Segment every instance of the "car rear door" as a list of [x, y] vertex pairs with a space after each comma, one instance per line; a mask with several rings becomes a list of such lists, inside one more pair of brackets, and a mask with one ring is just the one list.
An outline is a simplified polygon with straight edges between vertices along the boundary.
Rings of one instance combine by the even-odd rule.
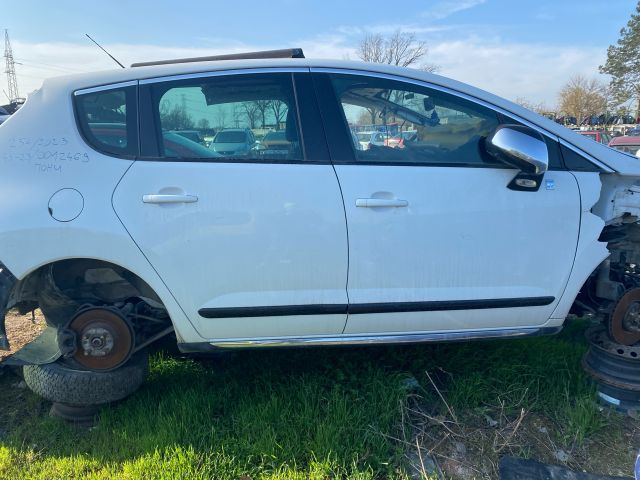
[[[540, 326], [548, 320], [566, 285], [572, 266], [578, 238], [580, 215], [580, 199], [576, 180], [570, 172], [557, 168], [546, 173], [542, 187], [532, 192], [512, 187], [517, 171], [490, 158], [483, 149], [482, 139], [501, 122], [500, 114], [483, 104], [426, 84], [383, 75], [316, 69], [314, 75], [335, 168], [343, 195], [349, 233], [349, 316], [345, 333], [358, 334], [372, 333], [456, 331]], [[386, 124], [399, 124], [402, 131], [417, 131], [414, 141], [406, 140], [402, 149], [371, 145], [367, 151], [354, 149], [348, 127], [380, 130]], [[558, 168], [557, 144], [549, 139], [553, 166]], [[375, 117], [376, 125], [363, 125]]]
[[[341, 334], [346, 320], [347, 241], [344, 211], [338, 182], [328, 157], [322, 126], [318, 123], [307, 129], [307, 119], [319, 115], [307, 107], [306, 92], [295, 93], [294, 77], [301, 77], [300, 84], [310, 80], [308, 70], [275, 70], [271, 69], [190, 75], [141, 81], [139, 93], [142, 158], [134, 163], [116, 189], [112, 200], [117, 214], [146, 257], [155, 268], [200, 334], [209, 339], [234, 339]], [[263, 135], [268, 130], [285, 130], [286, 146], [274, 151], [255, 148], [247, 155], [220, 155], [211, 148], [182, 138], [179, 153], [169, 148], [172, 131], [200, 129], [202, 137], [227, 128], [248, 128]]]

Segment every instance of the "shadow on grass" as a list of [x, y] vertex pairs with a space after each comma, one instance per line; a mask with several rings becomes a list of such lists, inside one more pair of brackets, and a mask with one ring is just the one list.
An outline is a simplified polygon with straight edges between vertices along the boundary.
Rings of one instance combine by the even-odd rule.
[[423, 346], [244, 351], [205, 359], [186, 359], [161, 350], [153, 354], [148, 380], [140, 391], [125, 401], [105, 408], [95, 428], [83, 431], [47, 417], [45, 404], [27, 392], [21, 393], [23, 404], [15, 406], [6, 374], [3, 380], [3, 403], [11, 404], [12, 415], [0, 414], [6, 433], [0, 448], [0, 476], [62, 477], [127, 478], [273, 478], [402, 478], [402, 457], [403, 441], [402, 408], [407, 396], [402, 380], [412, 375], [420, 382], [423, 397], [434, 395], [424, 372], [434, 373], [449, 402], [456, 408], [473, 408], [498, 402], [512, 409], [523, 408], [548, 412], [568, 427], [566, 435], [586, 437], [600, 426], [590, 387], [578, 363], [586, 348], [582, 334], [583, 326], [578, 325], [555, 337], [493, 342]]

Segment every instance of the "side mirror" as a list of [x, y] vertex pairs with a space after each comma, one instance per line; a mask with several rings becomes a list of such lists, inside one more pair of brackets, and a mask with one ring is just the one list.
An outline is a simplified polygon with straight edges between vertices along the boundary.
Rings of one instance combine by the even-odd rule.
[[548, 150], [544, 139], [540, 133], [526, 126], [506, 124], [498, 126], [487, 138], [485, 142], [486, 149], [489, 154], [500, 161], [520, 170], [525, 173], [536, 175], [542, 175], [548, 170]]
[[423, 107], [425, 111], [429, 111], [434, 109], [435, 108], [435, 104], [432, 98], [427, 97], [423, 99]]

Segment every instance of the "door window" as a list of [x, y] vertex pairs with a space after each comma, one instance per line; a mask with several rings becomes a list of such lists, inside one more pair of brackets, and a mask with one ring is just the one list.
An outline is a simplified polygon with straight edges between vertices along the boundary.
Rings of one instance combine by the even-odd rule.
[[[440, 91], [412, 84], [374, 77], [335, 74], [331, 76], [332, 85], [341, 106], [346, 124], [352, 133], [354, 153], [357, 161], [378, 163], [444, 165], [482, 165], [505, 166], [484, 153], [482, 142], [499, 123], [497, 115], [494, 111], [464, 99]], [[361, 132], [376, 132], [369, 143], [354, 140], [362, 138]]]
[[216, 76], [206, 78], [160, 83], [153, 86], [152, 95], [160, 144], [160, 156], [165, 158], [202, 159], [213, 161], [237, 161], [258, 162], [301, 161], [303, 157], [291, 74], [269, 74]]

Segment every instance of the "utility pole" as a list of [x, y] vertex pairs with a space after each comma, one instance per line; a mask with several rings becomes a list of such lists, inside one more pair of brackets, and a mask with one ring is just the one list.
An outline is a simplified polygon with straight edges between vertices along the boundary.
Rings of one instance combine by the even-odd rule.
[[18, 103], [21, 99], [19, 95], [15, 67], [12, 50], [7, 29], [5, 29], [5, 51], [4, 55], [6, 62], [5, 72], [8, 80], [8, 94], [10, 103]]

